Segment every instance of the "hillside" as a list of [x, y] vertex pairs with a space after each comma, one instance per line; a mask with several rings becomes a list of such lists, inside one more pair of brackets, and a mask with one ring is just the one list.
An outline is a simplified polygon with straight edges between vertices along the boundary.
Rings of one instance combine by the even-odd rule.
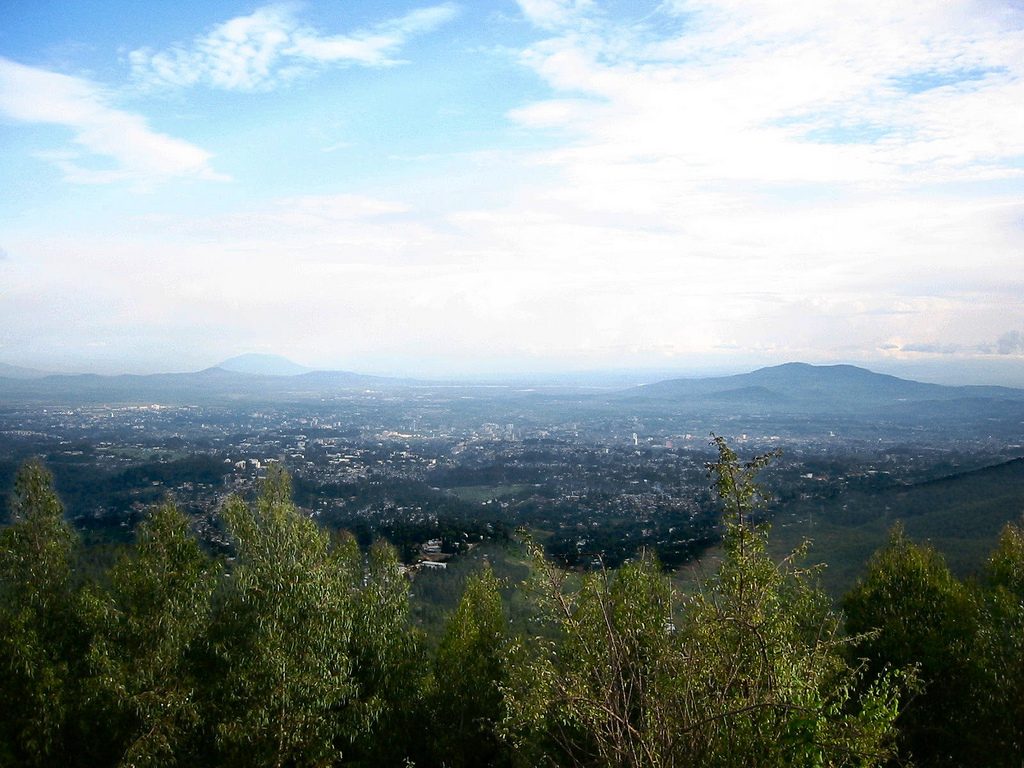
[[200, 401], [234, 401], [242, 399], [272, 401], [288, 401], [310, 397], [324, 392], [404, 385], [400, 380], [369, 376], [343, 371], [317, 371], [293, 374], [259, 374], [234, 371], [213, 367], [196, 372], [106, 376], [93, 374], [65, 375], [49, 375], [34, 379], [0, 377], [0, 398], [12, 402], [45, 403], [190, 403]]
[[1008, 521], [1020, 521], [1024, 515], [1024, 457], [1007, 462], [914, 485], [890, 487], [875, 493], [845, 492], [834, 499], [797, 502], [785, 506], [776, 516], [772, 541], [776, 554], [788, 551], [805, 538], [813, 542], [811, 561], [828, 563], [822, 582], [831, 593], [838, 594], [849, 588], [863, 573], [866, 562], [874, 551], [887, 540], [889, 529], [899, 521], [911, 539], [930, 542], [944, 554], [953, 572], [962, 577], [978, 571], [1003, 527]]
[[233, 357], [220, 363], [216, 367], [230, 372], [266, 376], [293, 376], [309, 372], [313, 369], [298, 364], [282, 356], [267, 354], [249, 353]]
[[12, 379], [35, 379], [50, 375], [46, 372], [30, 368], [2, 363], [0, 363], [0, 377]]
[[751, 401], [760, 404], [767, 402], [794, 407], [838, 407], [847, 410], [911, 402], [945, 401], [957, 399], [1024, 399], [1024, 391], [1005, 387], [977, 386], [948, 386], [912, 381], [850, 365], [834, 365], [822, 366], [793, 362], [732, 376], [688, 379], [673, 379], [633, 388], [622, 393], [622, 397], [634, 400], [671, 401], [680, 402], [707, 400]]

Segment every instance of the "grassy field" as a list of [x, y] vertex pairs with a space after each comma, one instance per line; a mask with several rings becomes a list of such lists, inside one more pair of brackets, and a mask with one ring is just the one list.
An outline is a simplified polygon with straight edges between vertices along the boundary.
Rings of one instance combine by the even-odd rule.
[[472, 503], [480, 503], [512, 497], [532, 490], [533, 486], [527, 485], [507, 484], [509, 485], [483, 485], [454, 487], [447, 489], [464, 501]]
[[411, 588], [412, 597], [411, 604], [414, 623], [423, 629], [431, 643], [439, 642], [448, 616], [457, 606], [469, 577], [489, 565], [503, 584], [503, 597], [510, 614], [513, 627], [517, 627], [528, 613], [525, 606], [527, 597], [519, 584], [529, 576], [530, 566], [525, 548], [521, 543], [513, 541], [506, 544], [486, 543], [475, 547], [469, 552], [449, 561], [447, 569], [438, 571], [420, 571], [414, 577]]

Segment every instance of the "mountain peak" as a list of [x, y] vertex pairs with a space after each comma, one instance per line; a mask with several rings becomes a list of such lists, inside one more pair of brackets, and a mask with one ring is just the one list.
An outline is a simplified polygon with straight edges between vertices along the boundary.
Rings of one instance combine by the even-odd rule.
[[816, 365], [799, 362], [791, 362], [732, 376], [698, 379], [678, 379], [659, 382], [634, 391], [642, 396], [676, 399], [710, 398], [720, 400], [727, 396], [731, 401], [745, 401], [752, 397], [760, 403], [788, 401], [792, 405], [799, 403], [832, 408], [847, 409], [854, 406], [875, 408], [909, 399], [947, 399], [962, 393], [955, 389], [903, 379], [852, 365]]
[[254, 353], [247, 353], [230, 358], [220, 363], [216, 367], [230, 372], [254, 375], [275, 376], [292, 376], [310, 372], [312, 369], [298, 364], [282, 356], [270, 354]]

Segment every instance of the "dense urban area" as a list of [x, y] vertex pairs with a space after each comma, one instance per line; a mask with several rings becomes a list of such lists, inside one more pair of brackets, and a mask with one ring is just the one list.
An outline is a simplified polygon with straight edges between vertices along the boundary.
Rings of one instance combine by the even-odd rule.
[[126, 538], [149, 507], [169, 495], [189, 514], [200, 537], [215, 547], [226, 545], [217, 512], [231, 493], [251, 498], [270, 464], [281, 464], [293, 476], [296, 503], [325, 526], [353, 531], [364, 545], [381, 536], [396, 544], [406, 564], [438, 568], [451, 556], [483, 540], [504, 539], [521, 526], [536, 533], [553, 556], [570, 566], [617, 565], [643, 548], [654, 549], [667, 567], [679, 566], [719, 539], [718, 509], [709, 492], [706, 464], [713, 456], [710, 433], [722, 434], [744, 455], [780, 452], [763, 479], [772, 496], [767, 513], [783, 515], [779, 524], [812, 529], [814, 500], [831, 503], [852, 493], [904, 487], [1008, 461], [1023, 455], [1020, 424], [986, 421], [954, 428], [928, 414], [879, 421], [842, 413], [777, 414], [749, 408], [734, 414], [720, 408], [710, 414], [674, 404], [607, 400], [596, 395], [498, 387], [423, 387], [348, 390], [286, 402], [241, 401], [199, 404], [16, 404], [0, 408], [0, 481], [8, 490], [17, 466], [29, 456], [43, 456], [75, 526], [98, 537]]

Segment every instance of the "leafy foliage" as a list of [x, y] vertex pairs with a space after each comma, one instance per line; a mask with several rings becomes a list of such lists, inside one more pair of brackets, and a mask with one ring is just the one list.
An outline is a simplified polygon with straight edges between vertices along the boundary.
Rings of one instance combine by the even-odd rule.
[[72, 572], [75, 535], [63, 517], [63, 508], [52, 488], [52, 476], [37, 462], [29, 462], [17, 473], [11, 513], [12, 524], [0, 531], [0, 683], [6, 714], [0, 721], [0, 764], [49, 765], [57, 758], [68, 739], [68, 724], [73, 706], [76, 650], [79, 638], [76, 624]]
[[970, 702], [981, 672], [975, 651], [980, 614], [974, 595], [949, 572], [942, 557], [934, 549], [909, 542], [898, 527], [892, 532], [889, 544], [871, 559], [866, 577], [843, 599], [849, 633], [864, 634], [856, 652], [866, 658], [872, 670], [888, 666], [916, 665], [924, 691], [901, 717], [901, 745], [903, 754], [924, 765], [960, 765], [970, 761], [975, 746], [968, 743], [973, 717], [970, 708], [956, 702]]
[[890, 755], [899, 689], [892, 675], [874, 677], [860, 695], [855, 692], [862, 673], [847, 662], [840, 621], [811, 580], [811, 573], [793, 567], [793, 559], [777, 565], [765, 554], [766, 527], [749, 523], [760, 494], [753, 480], [769, 456], [742, 464], [722, 439], [716, 439], [720, 460], [709, 466], [726, 509], [726, 554], [717, 574], [688, 599], [678, 599], [652, 557], [644, 557], [612, 574], [604, 571], [584, 577], [578, 589], [569, 589], [567, 576], [537, 556], [539, 604], [556, 631], [554, 640], [537, 639], [508, 692], [515, 733], [532, 733], [549, 759], [575, 765], [640, 766], [693, 765], [878, 765]]
[[96, 721], [106, 726], [109, 746], [123, 753], [117, 756], [121, 764], [134, 766], [188, 764], [202, 715], [197, 698], [196, 654], [204, 640], [210, 623], [211, 597], [216, 583], [214, 565], [189, 533], [187, 520], [171, 502], [156, 508], [139, 528], [135, 550], [121, 558], [110, 571], [108, 588], [91, 587], [82, 602], [94, 628], [89, 656], [91, 696], [99, 712]]
[[566, 574], [544, 560], [539, 550], [534, 551], [537, 574], [535, 586], [542, 615], [553, 631], [554, 638], [534, 637], [532, 649], [521, 648], [518, 655], [522, 660], [508, 689], [513, 730], [534, 738], [533, 750], [547, 753], [555, 761], [579, 765], [661, 765], [672, 754], [677, 721], [671, 714], [677, 699], [681, 657], [676, 652], [671, 612], [671, 591], [654, 558], [646, 557], [613, 573], [603, 571], [586, 575], [574, 590]]
[[931, 547], [910, 542], [898, 526], [891, 532], [889, 544], [871, 559], [866, 577], [844, 598], [848, 632], [868, 632], [856, 650], [873, 666], [915, 664], [923, 689], [899, 720], [902, 753], [922, 766], [949, 766], [971, 764], [1018, 766], [1024, 744], [1024, 575], [1024, 536], [1019, 525], [1007, 525], [979, 584], [966, 584], [953, 577], [941, 556]]
[[358, 549], [351, 539], [332, 547], [328, 534], [298, 512], [291, 502], [288, 477], [280, 469], [269, 474], [258, 502], [251, 508], [235, 497], [225, 505], [224, 517], [237, 551], [237, 560], [228, 577], [213, 629], [213, 650], [219, 666], [215, 707], [217, 746], [226, 765], [305, 766], [329, 764], [342, 756], [335, 734], [356, 691], [349, 648], [352, 630], [353, 592], [361, 574]]
[[894, 722], [899, 710], [899, 677], [877, 669], [865, 680], [862, 670], [848, 662], [846, 652], [850, 639], [841, 634], [842, 621], [815, 582], [814, 571], [797, 567], [806, 554], [806, 545], [778, 564], [766, 555], [767, 527], [749, 522], [761, 496], [754, 479], [772, 456], [760, 456], [742, 465], [722, 438], [715, 439], [720, 459], [709, 466], [725, 508], [725, 556], [717, 574], [695, 594], [685, 614], [683, 633], [691, 648], [692, 678], [695, 682], [693, 747], [709, 765], [875, 765], [890, 757]]
[[1014, 765], [1024, 753], [1024, 527], [1011, 523], [1006, 526], [988, 563], [983, 581], [984, 591], [983, 618], [980, 634], [981, 655], [985, 662], [986, 677], [979, 697], [983, 720], [982, 727], [988, 733], [987, 745], [992, 765]]
[[708, 466], [724, 510], [724, 555], [716, 570], [680, 595], [655, 558], [647, 553], [615, 570], [564, 572], [531, 543], [532, 569], [526, 588], [533, 609], [517, 635], [510, 623], [502, 583], [488, 567], [470, 578], [435, 650], [430, 649], [410, 616], [409, 583], [393, 546], [379, 541], [364, 553], [351, 535], [328, 535], [293, 504], [288, 475], [274, 467], [254, 505], [232, 497], [222, 511], [233, 557], [214, 559], [201, 550], [183, 514], [169, 502], [152, 510], [130, 549], [100, 575], [82, 559], [47, 471], [32, 462], [19, 471], [10, 525], [0, 530], [0, 689], [7, 707], [0, 725], [0, 765], [325, 765], [512, 766], [872, 766], [912, 757], [919, 765], [1020, 765], [1024, 745], [1024, 529], [1007, 526], [976, 584], [955, 579], [933, 549], [911, 543], [897, 530], [846, 601], [846, 624], [817, 585], [817, 570], [801, 567], [805, 546], [778, 562], [767, 555], [768, 526], [757, 522], [762, 495], [755, 480], [771, 456], [742, 461], [717, 437], [718, 460]]
[[509, 759], [506, 747], [500, 740], [498, 727], [505, 716], [501, 687], [507, 676], [508, 621], [503, 607], [497, 579], [488, 566], [469, 580], [459, 605], [449, 619], [434, 660], [434, 677], [429, 701], [435, 721], [435, 759], [439, 763], [457, 768], [479, 765], [505, 765]]
[[[352, 673], [358, 696], [351, 704], [346, 727], [340, 735], [350, 743], [349, 759], [368, 765], [402, 764], [421, 748], [408, 737], [419, 730], [419, 708], [423, 699], [422, 671], [427, 662], [422, 635], [410, 625], [409, 585], [394, 547], [381, 540], [370, 547], [366, 569], [355, 588], [353, 599], [353, 622], [349, 650], [353, 665]], [[352, 541], [349, 537], [344, 546], [351, 549]]]

